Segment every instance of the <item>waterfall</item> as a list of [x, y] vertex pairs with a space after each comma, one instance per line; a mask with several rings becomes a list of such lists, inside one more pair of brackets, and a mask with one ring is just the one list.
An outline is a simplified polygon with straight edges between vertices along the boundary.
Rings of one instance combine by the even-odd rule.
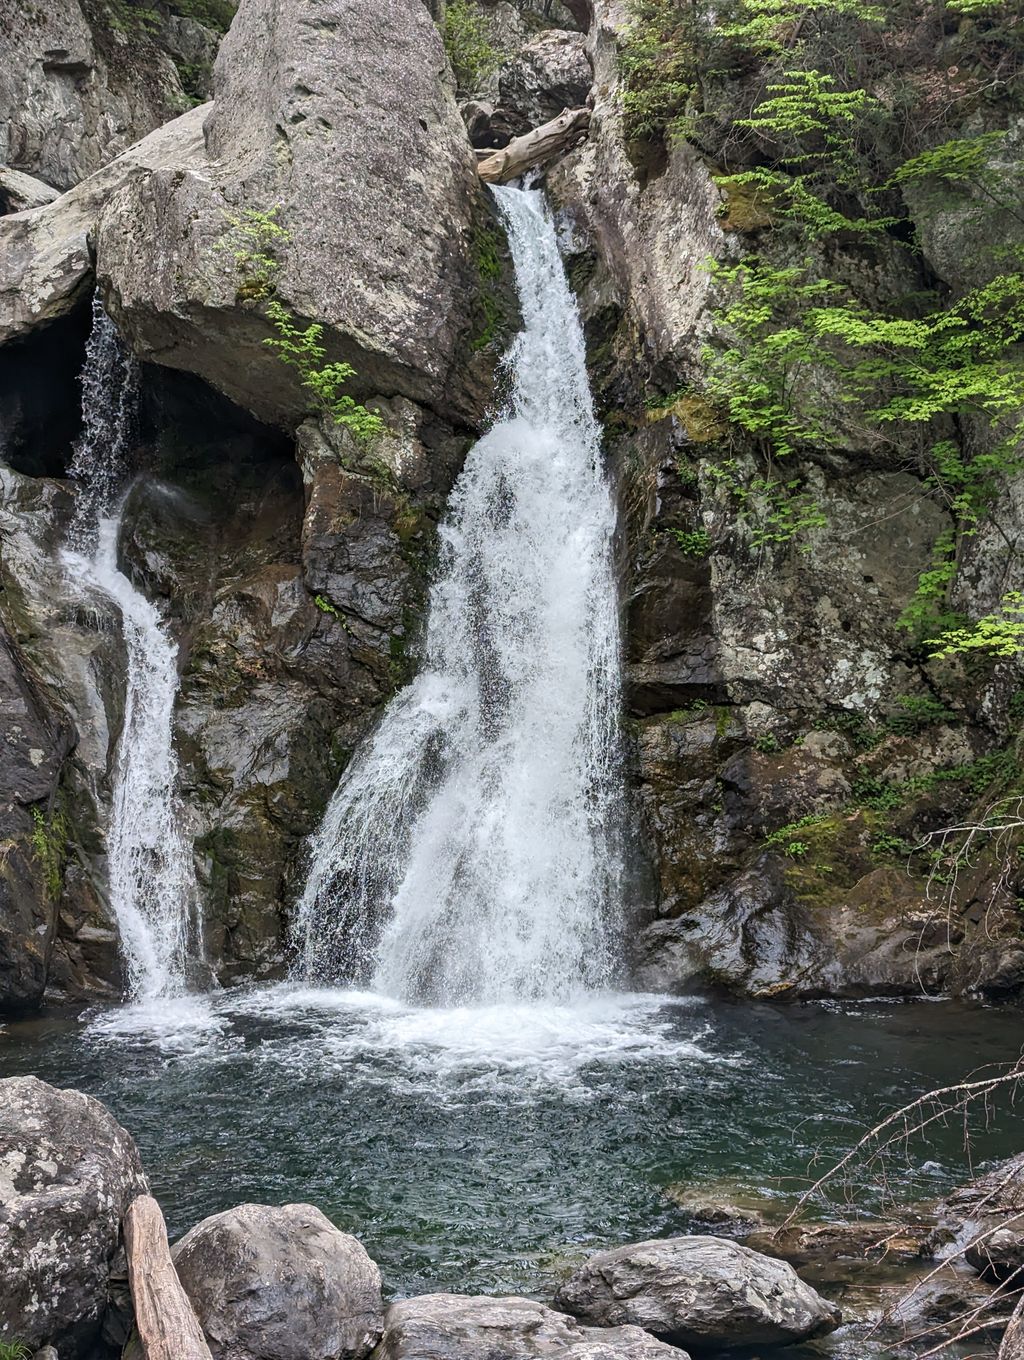
[[613, 918], [622, 887], [618, 825], [623, 803], [618, 737], [620, 651], [617, 595], [613, 566], [614, 503], [601, 466], [600, 439], [587, 379], [582, 329], [560, 258], [554, 225], [541, 192], [493, 188], [511, 245], [524, 325], [506, 360], [512, 390], [506, 413], [470, 451], [441, 528], [441, 560], [430, 598], [424, 661], [419, 677], [391, 702], [374, 734], [351, 762], [311, 843], [311, 867], [295, 919], [304, 972], [312, 981], [356, 981], [407, 1001], [447, 1004], [569, 998], [612, 981]]
[[198, 906], [192, 857], [176, 804], [177, 762], [173, 745], [173, 712], [178, 683], [177, 648], [160, 613], [118, 567], [118, 544], [138, 392], [138, 367], [123, 345], [97, 297], [81, 380], [83, 429], [68, 470], [80, 489], [63, 559], [73, 590], [88, 599], [99, 597], [113, 605], [119, 614], [126, 658], [123, 724], [114, 760], [112, 798], [107, 843], [110, 905], [118, 926], [128, 993], [139, 1000], [165, 997], [184, 991], [193, 915]]

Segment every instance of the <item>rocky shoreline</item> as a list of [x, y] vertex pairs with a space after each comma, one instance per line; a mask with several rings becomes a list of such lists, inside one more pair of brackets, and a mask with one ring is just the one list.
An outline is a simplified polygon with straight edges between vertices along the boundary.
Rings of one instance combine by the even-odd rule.
[[[114, 1355], [223, 1360], [478, 1360], [615, 1360], [642, 1360], [790, 1347], [836, 1334], [845, 1349], [867, 1336], [898, 1354], [918, 1354], [965, 1331], [991, 1355], [1005, 1329], [999, 1360], [1020, 1360], [1019, 1325], [1010, 1325], [1024, 1265], [1024, 1154], [902, 1221], [778, 1223], [778, 1211], [680, 1196], [691, 1218], [691, 1235], [616, 1245], [570, 1267], [550, 1303], [525, 1298], [432, 1293], [385, 1304], [387, 1283], [361, 1244], [309, 1204], [243, 1204], [205, 1219], [182, 1236], [161, 1266], [167, 1237], [133, 1140], [97, 1100], [24, 1076], [0, 1081], [0, 1341], [63, 1360], [103, 1360]], [[160, 1317], [171, 1295], [198, 1321], [194, 1351], [182, 1335], [161, 1350]]]

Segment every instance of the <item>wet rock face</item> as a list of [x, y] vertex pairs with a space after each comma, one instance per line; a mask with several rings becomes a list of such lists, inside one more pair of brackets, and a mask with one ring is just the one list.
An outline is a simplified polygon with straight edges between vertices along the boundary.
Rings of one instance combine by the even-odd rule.
[[51, 1342], [67, 1360], [83, 1360], [94, 1352], [105, 1308], [108, 1274], [120, 1241], [120, 1221], [133, 1197], [148, 1190], [134, 1142], [97, 1101], [78, 1092], [58, 1090], [32, 1077], [0, 1080], [0, 1340], [22, 1340], [32, 1349]]
[[383, 1327], [380, 1273], [357, 1239], [339, 1231], [312, 1205], [293, 1204], [276, 1207], [245, 1204], [203, 1220], [175, 1245], [171, 1254], [179, 1277], [192, 1303], [215, 1360], [362, 1360], [379, 1340]]
[[65, 847], [62, 815], [55, 800], [62, 765], [75, 740], [74, 727], [47, 703], [39, 688], [27, 673], [22, 659], [0, 623], [0, 871], [0, 1011], [26, 1008], [41, 1001], [54, 937]]
[[440, 1294], [415, 1297], [390, 1306], [385, 1317], [385, 1331], [379, 1354], [380, 1360], [491, 1360], [500, 1355], [503, 1360], [532, 1360], [536, 1357], [551, 1357], [556, 1360], [686, 1360], [684, 1353], [657, 1340], [637, 1327], [627, 1326], [597, 1330], [581, 1326], [568, 1317], [534, 1301], [516, 1297], [501, 1298]]
[[602, 1326], [634, 1324], [676, 1345], [709, 1348], [785, 1344], [828, 1333], [840, 1324], [840, 1312], [801, 1280], [788, 1264], [768, 1258], [729, 1240], [710, 1236], [656, 1240], [598, 1253], [572, 1275], [556, 1295], [556, 1305], [587, 1323]]
[[186, 106], [176, 66], [144, 27], [128, 32], [113, 25], [108, 12], [86, 0], [37, 0], [33, 3], [8, 6], [0, 23], [0, 162], [37, 177], [58, 190], [68, 190]]
[[157, 171], [123, 187], [106, 206], [97, 238], [97, 270], [114, 316], [140, 355], [199, 374], [236, 402], [270, 423], [294, 428], [309, 405], [293, 372], [261, 343], [271, 330], [260, 309], [246, 300], [236, 258], [219, 247], [233, 218], [244, 224], [239, 249], [257, 249], [243, 232], [252, 212], [272, 213], [288, 235], [274, 239], [276, 298], [302, 320], [322, 324], [329, 357], [355, 364], [357, 393], [397, 392], [452, 417], [473, 420], [490, 394], [490, 361], [475, 344], [484, 325], [474, 233], [486, 227], [487, 210], [452, 91], [446, 86], [442, 41], [425, 5], [401, 0], [244, 0], [216, 59], [214, 108], [206, 124], [207, 161], [182, 173]]

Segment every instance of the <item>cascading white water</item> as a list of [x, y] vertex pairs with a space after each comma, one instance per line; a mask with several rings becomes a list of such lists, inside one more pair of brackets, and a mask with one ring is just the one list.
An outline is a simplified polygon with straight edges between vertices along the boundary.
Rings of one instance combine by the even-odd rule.
[[555, 228], [541, 193], [499, 187], [494, 191], [510, 238], [524, 325], [507, 359], [513, 390], [506, 414], [470, 451], [441, 529], [441, 565], [431, 593], [424, 663], [419, 677], [391, 702], [377, 730], [346, 771], [311, 846], [311, 868], [296, 917], [305, 975], [317, 981], [357, 981], [404, 1000], [445, 1004], [567, 998], [611, 981], [611, 919], [622, 886], [618, 828], [623, 803], [617, 732], [620, 666], [618, 608], [612, 559], [615, 507], [601, 467], [600, 439], [587, 380], [582, 329], [559, 255]]
[[80, 488], [64, 559], [72, 589], [87, 600], [99, 596], [117, 608], [121, 621], [126, 657], [124, 720], [114, 762], [112, 799], [107, 841], [110, 904], [118, 925], [128, 991], [136, 999], [147, 1000], [179, 994], [185, 988], [192, 924], [197, 905], [193, 864], [175, 798], [178, 771], [172, 736], [173, 711], [178, 684], [177, 648], [160, 613], [118, 567], [118, 541], [138, 387], [137, 365], [121, 344], [117, 332], [97, 298], [81, 381], [83, 429], [68, 472]]

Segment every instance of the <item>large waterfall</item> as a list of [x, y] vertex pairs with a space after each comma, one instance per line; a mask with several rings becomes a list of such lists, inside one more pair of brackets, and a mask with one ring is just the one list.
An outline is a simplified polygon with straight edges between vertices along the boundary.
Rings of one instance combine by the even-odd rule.
[[98, 597], [115, 607], [120, 618], [126, 659], [123, 725], [114, 761], [112, 800], [107, 842], [110, 905], [117, 922], [129, 994], [138, 999], [165, 997], [184, 990], [192, 925], [197, 905], [193, 864], [175, 795], [178, 772], [172, 737], [173, 708], [178, 685], [177, 648], [160, 613], [118, 566], [118, 544], [138, 390], [137, 368], [97, 298], [81, 381], [83, 429], [69, 471], [80, 490], [64, 559], [73, 591], [88, 600]]
[[616, 512], [602, 469], [578, 313], [564, 274], [553, 222], [540, 192], [494, 189], [508, 232], [525, 326], [507, 358], [512, 391], [505, 415], [470, 451], [441, 530], [441, 561], [430, 601], [424, 662], [419, 677], [392, 701], [377, 729], [346, 771], [313, 842], [311, 868], [296, 918], [305, 974], [314, 981], [355, 981], [404, 1000], [448, 1004], [570, 997], [610, 982], [614, 952], [611, 922], [622, 883], [617, 829], [623, 801], [617, 734], [620, 656], [617, 599], [611, 556]]

